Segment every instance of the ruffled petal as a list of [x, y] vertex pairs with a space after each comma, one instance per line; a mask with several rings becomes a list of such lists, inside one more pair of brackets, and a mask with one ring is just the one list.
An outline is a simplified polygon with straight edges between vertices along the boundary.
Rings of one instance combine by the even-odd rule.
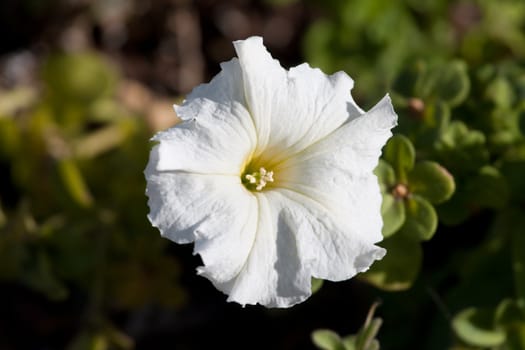
[[380, 259], [384, 256], [385, 250], [361, 239], [355, 232], [346, 232], [341, 229], [322, 205], [307, 197], [289, 190], [278, 189], [257, 194], [259, 205], [259, 216], [257, 232], [253, 246], [245, 265], [238, 275], [223, 291], [229, 294], [228, 300], [243, 304], [261, 304], [268, 307], [289, 307], [311, 296], [311, 276], [336, 281], [347, 279], [369, 268], [373, 261]]
[[350, 91], [353, 86], [353, 80], [342, 71], [329, 76], [304, 63], [287, 71], [281, 67], [278, 61], [273, 59], [264, 46], [260, 37], [252, 37], [246, 40], [234, 42], [242, 70], [246, 103], [253, 119], [257, 132], [258, 142], [254, 157], [261, 157], [260, 162], [270, 166], [316, 142], [332, 132], [347, 120], [359, 116], [362, 112], [353, 100]]
[[292, 216], [296, 214], [302, 216], [302, 213], [297, 213], [287, 210], [283, 202], [284, 198], [273, 191], [257, 194], [259, 206], [257, 231], [254, 243], [245, 265], [238, 275], [225, 292], [229, 295], [228, 301], [234, 301], [243, 305], [248, 304], [259, 304], [269, 307], [289, 307], [306, 299], [311, 295], [311, 276], [306, 265], [303, 264], [297, 244], [295, 228]]
[[386, 96], [371, 110], [365, 114], [348, 122], [329, 136], [286, 161], [274, 169], [276, 181], [276, 186], [300, 193], [321, 203], [327, 211], [333, 214], [338, 222], [344, 223], [345, 231], [353, 232], [367, 242], [374, 243], [382, 240], [381, 230], [382, 226], [382, 218], [380, 212], [382, 198], [376, 176], [372, 172], [377, 164], [381, 153], [381, 149], [391, 135], [390, 129], [396, 125], [397, 117], [391, 106], [390, 98]]
[[237, 275], [248, 257], [255, 236], [257, 221], [257, 200], [242, 185], [238, 177], [230, 176], [206, 175], [172, 172], [160, 172], [155, 169], [156, 159], [158, 155], [158, 145], [152, 149], [150, 163], [146, 170], [148, 203], [150, 208], [149, 219], [154, 227], [158, 228], [163, 236], [177, 243], [186, 243], [195, 242], [194, 253], [200, 254], [205, 266], [199, 271], [218, 285], [228, 281]]
[[157, 171], [180, 171], [209, 174], [224, 174], [239, 175], [243, 168], [246, 160], [255, 148], [256, 136], [253, 122], [245, 105], [242, 87], [242, 77], [238, 60], [234, 59], [221, 65], [223, 70], [208, 84], [204, 84], [194, 89], [182, 106], [176, 106], [177, 115], [182, 118], [183, 122], [154, 136], [153, 140], [159, 142], [158, 150], [159, 159], [155, 167]]
[[377, 246], [362, 237], [359, 233], [357, 227], [350, 228], [342, 223], [319, 202], [301, 193], [286, 189], [276, 190], [282, 197], [281, 203], [283, 212], [289, 213], [286, 217], [286, 226], [295, 232], [297, 247], [303, 264], [313, 277], [336, 281], [346, 280], [361, 272], [366, 271], [374, 261], [382, 259], [386, 252], [383, 248]]

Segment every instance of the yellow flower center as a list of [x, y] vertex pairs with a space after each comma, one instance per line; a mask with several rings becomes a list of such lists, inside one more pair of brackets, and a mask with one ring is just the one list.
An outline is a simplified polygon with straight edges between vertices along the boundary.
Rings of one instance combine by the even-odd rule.
[[253, 190], [260, 191], [269, 183], [274, 182], [273, 175], [273, 171], [267, 171], [264, 167], [260, 167], [258, 171], [251, 172], [247, 171], [242, 176], [242, 182], [248, 190]]

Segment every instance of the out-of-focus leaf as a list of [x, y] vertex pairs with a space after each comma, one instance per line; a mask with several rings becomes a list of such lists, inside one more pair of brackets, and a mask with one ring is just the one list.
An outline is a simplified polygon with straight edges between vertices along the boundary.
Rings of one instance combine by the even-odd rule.
[[324, 282], [324, 280], [316, 278], [312, 278], [311, 281], [311, 286], [312, 294], [316, 293], [322, 286]]
[[90, 207], [93, 203], [93, 199], [85, 181], [79, 169], [74, 161], [70, 159], [64, 159], [59, 161], [58, 167], [61, 178], [71, 197], [75, 202], [81, 206], [86, 207]]
[[[424, 112], [424, 121], [427, 127], [432, 131], [439, 133], [443, 132], [448, 126], [450, 121], [451, 113], [449, 105], [440, 101], [436, 101], [435, 103], [427, 103]], [[418, 136], [422, 137], [425, 136], [424, 134]], [[430, 140], [434, 141], [435, 137]]]
[[380, 243], [380, 245], [386, 249], [387, 253], [383, 259], [374, 263], [368, 271], [359, 276], [380, 289], [394, 291], [404, 290], [410, 288], [417, 276], [421, 267], [422, 257], [422, 250], [419, 242], [401, 234], [397, 234]]
[[514, 101], [516, 97], [513, 89], [509, 81], [505, 77], [499, 76], [494, 79], [487, 87], [485, 91], [485, 97], [490, 100], [499, 107], [506, 108], [510, 108]]
[[66, 298], [68, 294], [68, 290], [65, 287], [54, 274], [49, 257], [45, 252], [39, 252], [36, 257], [36, 260], [30, 270], [24, 272], [24, 273], [21, 277], [22, 282], [28, 286], [43, 293], [51, 300], [62, 300]]
[[383, 195], [383, 200], [381, 209], [381, 213], [383, 218], [383, 224], [382, 233], [384, 237], [388, 237], [392, 235], [399, 230], [400, 227], [404, 224], [405, 220], [405, 207], [404, 200], [395, 198], [392, 194], [388, 193]]
[[514, 350], [515, 349], [525, 349], [525, 322], [516, 323], [511, 325], [507, 327], [507, 342], [508, 349]]
[[383, 151], [383, 157], [393, 168], [398, 180], [402, 183], [406, 183], [407, 173], [413, 168], [415, 160], [415, 150], [410, 140], [406, 137], [400, 134], [398, 134], [389, 139]]
[[50, 93], [56, 98], [61, 100], [61, 103], [75, 102], [84, 103], [90, 103], [98, 98], [111, 93], [114, 89], [117, 77], [113, 68], [98, 55], [93, 53], [80, 53], [76, 54], [60, 55], [51, 57], [44, 66], [43, 76], [50, 89]]
[[443, 167], [438, 164], [438, 163], [430, 161], [424, 161], [416, 164], [413, 170], [408, 175], [408, 181], [411, 192], [416, 193], [431, 202], [431, 203], [438, 204], [445, 201], [451, 197], [455, 189], [455, 184], [453, 176]]
[[311, 337], [313, 342], [319, 349], [326, 350], [345, 350], [344, 346], [340, 337], [337, 333], [327, 329], [320, 329], [313, 332]]
[[474, 130], [469, 130], [466, 124], [460, 121], [452, 121], [441, 135], [440, 139], [436, 142], [435, 147], [440, 163], [455, 174], [457, 172], [462, 172], [475, 171], [488, 162], [489, 155], [485, 145], [485, 136], [482, 132]]
[[102, 322], [102, 324], [97, 326], [96, 330], [83, 331], [74, 338], [72, 342], [68, 345], [67, 350], [107, 350], [111, 349], [118, 350], [127, 350], [133, 348], [133, 341], [126, 335], [118, 330], [112, 325], [106, 322]]
[[427, 67], [425, 63], [421, 61], [411, 65], [407, 65], [394, 81], [393, 86], [393, 90], [398, 93], [408, 98], [418, 96], [417, 94], [416, 87], [424, 72], [426, 71]]
[[401, 228], [401, 231], [411, 238], [418, 240], [429, 240], [434, 234], [437, 228], [438, 218], [434, 208], [427, 200], [417, 195], [413, 195], [405, 200], [405, 208], [406, 216], [404, 224]]
[[92, 334], [92, 332], [82, 332], [81, 334], [77, 335], [69, 345], [68, 344], [67, 350], [108, 350], [110, 346], [109, 342], [106, 336], [102, 334]]
[[505, 299], [497, 306], [495, 313], [495, 322], [497, 326], [504, 328], [512, 324], [517, 323], [525, 322], [525, 310], [521, 309], [517, 302], [512, 299]]
[[479, 308], [469, 308], [462, 311], [453, 318], [452, 326], [456, 334], [465, 342], [471, 345], [485, 347], [492, 347], [502, 345], [506, 338], [505, 332], [503, 330], [495, 328], [494, 319], [494, 310]]
[[378, 177], [380, 186], [381, 186], [382, 192], [386, 192], [390, 190], [390, 188], [396, 184], [396, 178], [394, 170], [392, 166], [384, 160], [380, 159], [377, 166], [374, 171], [374, 174]]
[[22, 87], [9, 91], [0, 91], [0, 120], [6, 116], [10, 116], [15, 114], [18, 110], [29, 107], [37, 100], [37, 94], [35, 89], [30, 87]]
[[133, 121], [122, 122], [107, 126], [91, 133], [88, 135], [76, 140], [73, 147], [75, 155], [80, 158], [92, 158], [116, 147], [122, 143], [126, 138], [128, 136], [130, 127], [133, 127]]
[[499, 209], [503, 207], [507, 202], [509, 198], [509, 193], [507, 184], [505, 178], [502, 176], [497, 168], [490, 166], [483, 166], [480, 170], [476, 177], [474, 175], [466, 185], [470, 201], [475, 205], [482, 207]]
[[19, 146], [21, 139], [20, 130], [13, 119], [9, 118], [0, 118], [0, 156], [4, 156], [11, 157], [15, 156], [16, 151]]
[[382, 324], [382, 319], [378, 318], [375, 318], [371, 320], [369, 324], [365, 324], [356, 337], [356, 349], [369, 350], [376, 349], [379, 344], [375, 338]]
[[356, 339], [355, 335], [351, 335], [344, 337], [342, 340], [343, 345], [345, 350], [357, 350], [356, 347], [355, 343]]
[[468, 95], [470, 87], [470, 81], [467, 72], [467, 65], [463, 62], [457, 61], [453, 61], [431, 72], [436, 75], [435, 86], [435, 93], [438, 97], [440, 99], [446, 102], [451, 106], [456, 106], [462, 103]]

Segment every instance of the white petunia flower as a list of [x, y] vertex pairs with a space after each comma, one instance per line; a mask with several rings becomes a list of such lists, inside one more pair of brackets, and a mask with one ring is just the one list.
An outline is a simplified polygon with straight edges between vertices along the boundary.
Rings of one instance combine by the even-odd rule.
[[151, 223], [160, 230], [162, 235], [177, 243], [194, 243], [194, 253], [201, 256], [204, 265], [197, 272], [207, 278], [232, 301], [245, 305], [258, 303], [270, 307], [289, 307], [311, 296], [311, 277], [336, 281], [344, 280], [368, 269], [373, 262], [383, 257], [386, 250], [373, 244], [382, 240], [381, 196], [377, 179], [373, 172], [384, 145], [397, 121], [388, 95], [368, 112], [363, 112], [352, 99], [353, 80], [342, 71], [328, 76], [304, 63], [287, 71], [267, 51], [260, 36], [234, 42], [238, 57], [221, 64], [222, 71], [208, 84], [197, 86], [176, 111], [183, 122], [152, 137], [158, 144], [153, 147], [146, 171]]

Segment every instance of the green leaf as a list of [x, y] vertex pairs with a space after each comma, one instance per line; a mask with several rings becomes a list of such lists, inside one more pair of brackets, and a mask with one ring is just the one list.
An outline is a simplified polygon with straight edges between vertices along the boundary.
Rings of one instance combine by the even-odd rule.
[[470, 86], [470, 82], [467, 71], [467, 67], [464, 62], [454, 61], [434, 71], [437, 76], [435, 88], [435, 94], [442, 100], [446, 102], [453, 107], [462, 103], [469, 94]]
[[525, 322], [525, 311], [521, 309], [517, 301], [510, 299], [505, 299], [497, 306], [495, 314], [495, 322], [497, 326], [505, 328], [510, 325], [517, 323]]
[[68, 296], [69, 292], [60, 280], [55, 275], [51, 261], [47, 253], [42, 251], [37, 253], [35, 263], [34, 261], [34, 266], [24, 272], [21, 278], [22, 282], [28, 286], [46, 295], [49, 299], [57, 301], [63, 300]]
[[499, 107], [508, 108], [512, 106], [513, 102], [516, 98], [513, 88], [511, 84], [508, 79], [502, 76], [497, 76], [494, 80], [490, 82], [486, 88], [485, 93], [485, 97], [490, 100]]
[[466, 189], [468, 191], [470, 202], [481, 207], [498, 209], [503, 207], [507, 203], [509, 196], [508, 186], [507, 185], [506, 180], [500, 173], [498, 169], [492, 166], [483, 166], [477, 175], [467, 182]]
[[373, 349], [374, 347], [375, 338], [382, 324], [382, 319], [378, 318], [375, 318], [370, 321], [370, 324], [364, 326], [362, 330], [357, 334], [356, 339], [356, 350], [364, 350]]
[[433, 103], [427, 103], [424, 113], [424, 119], [425, 123], [432, 131], [437, 132], [443, 132], [448, 126], [450, 121], [451, 113], [449, 105], [443, 102], [439, 102]]
[[415, 193], [423, 197], [432, 203], [437, 204], [441, 203], [449, 199], [454, 192], [455, 188], [454, 178], [446, 169], [435, 162], [429, 161], [424, 161], [416, 164], [413, 170], [408, 175], [408, 184], [411, 192]]
[[112, 66], [99, 55], [88, 53], [77, 53], [79, 54], [57, 55], [52, 57], [44, 64], [43, 73], [43, 78], [50, 88], [50, 92], [57, 101], [62, 104], [67, 102], [82, 103], [89, 103], [105, 95], [110, 95], [113, 91], [115, 87], [117, 79], [117, 75]]
[[369, 345], [365, 348], [362, 349], [365, 350], [379, 350], [380, 348], [380, 344], [378, 340], [374, 339], [373, 339]]
[[452, 121], [441, 135], [440, 139], [436, 142], [435, 147], [440, 163], [455, 174], [459, 172], [464, 172], [475, 171], [488, 162], [489, 158], [489, 154], [485, 146], [486, 137], [482, 132], [475, 130], [469, 130], [466, 124], [460, 121]]
[[507, 328], [507, 341], [508, 349], [525, 349], [525, 322], [521, 322], [512, 325]]
[[355, 335], [351, 335], [344, 337], [342, 340], [343, 345], [345, 350], [357, 350], [355, 345], [356, 339]]
[[415, 91], [415, 87], [422, 76], [427, 69], [426, 63], [419, 61], [409, 66], [407, 65], [395, 80], [393, 84], [393, 88], [395, 92], [399, 93], [404, 96], [409, 97], [414, 97], [417, 91]]
[[345, 350], [344, 346], [340, 337], [337, 333], [327, 329], [320, 329], [313, 332], [311, 336], [313, 342], [319, 349], [326, 350]]
[[397, 232], [402, 225], [404, 224], [405, 220], [405, 207], [404, 203], [402, 199], [397, 199], [391, 194], [388, 193], [383, 195], [383, 200], [381, 208], [381, 212], [383, 219], [383, 224], [382, 233], [385, 238], [390, 236]]
[[388, 251], [382, 260], [375, 262], [369, 270], [360, 276], [373, 285], [384, 290], [394, 291], [405, 290], [411, 287], [419, 272], [422, 260], [422, 251], [419, 242], [403, 235], [398, 234], [387, 239], [379, 244]]
[[404, 225], [401, 227], [401, 231], [408, 236], [418, 240], [429, 240], [434, 234], [437, 228], [438, 218], [434, 207], [425, 199], [417, 195], [414, 195], [404, 201], [405, 205], [406, 217]]
[[394, 170], [391, 165], [384, 160], [380, 159], [377, 166], [374, 171], [374, 174], [378, 177], [379, 183], [381, 187], [382, 192], [386, 193], [390, 188], [396, 184], [396, 178]]
[[415, 159], [415, 151], [414, 147], [409, 139], [403, 135], [397, 134], [392, 137], [387, 143], [383, 151], [383, 157], [393, 168], [397, 177], [399, 182], [406, 183], [407, 173], [414, 167]]
[[311, 288], [312, 294], [316, 293], [322, 286], [324, 282], [324, 280], [323, 279], [313, 278], [311, 280]]
[[472, 307], [464, 310], [455, 316], [452, 322], [452, 327], [459, 338], [468, 344], [476, 346], [487, 347], [492, 347], [502, 345], [505, 341], [506, 336], [504, 331], [500, 329], [496, 329], [494, 323], [494, 310], [482, 308], [476, 308]]
[[65, 186], [69, 192], [70, 196], [80, 205], [84, 207], [90, 207], [93, 203], [93, 199], [82, 174], [74, 161], [70, 159], [64, 159], [59, 162], [58, 167], [60, 175]]

